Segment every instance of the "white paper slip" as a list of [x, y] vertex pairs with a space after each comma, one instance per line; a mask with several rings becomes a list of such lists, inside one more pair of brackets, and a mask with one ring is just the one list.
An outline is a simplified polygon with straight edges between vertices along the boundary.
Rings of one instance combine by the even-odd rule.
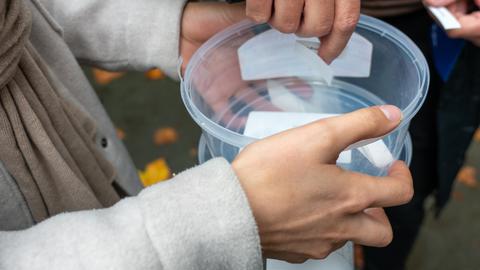
[[[373, 52], [373, 44], [368, 40], [362, 36], [356, 33], [354, 33], [350, 39], [346, 47], [340, 55], [330, 65], [333, 71], [333, 75], [336, 77], [350, 77], [365, 78], [370, 77]], [[316, 53], [321, 43], [318, 38], [305, 38], [297, 37], [297, 41]]]
[[[244, 133], [247, 136], [258, 139], [262, 139], [284, 131], [290, 129], [295, 128], [322, 119], [337, 116], [337, 114], [327, 114], [305, 113], [283, 112], [251, 112], [248, 117]], [[339, 156], [336, 163], [347, 164], [352, 162], [352, 151], [344, 151]]]
[[332, 70], [317, 54], [296, 41], [296, 34], [285, 34], [273, 29], [271, 29], [254, 37], [243, 44], [238, 50], [239, 61], [242, 79], [246, 81], [287, 77], [292, 77], [311, 78], [324, 81], [328, 84], [332, 84], [333, 74]]
[[372, 164], [378, 168], [384, 168], [390, 165], [394, 160], [393, 156], [386, 145], [383, 140], [379, 140], [365, 146], [358, 148], [361, 154], [367, 158]]
[[437, 20], [445, 30], [450, 30], [457, 29], [461, 28], [461, 24], [459, 22], [451, 12], [445, 7], [435, 7], [429, 6], [428, 8], [431, 13]]
[[268, 80], [267, 83], [268, 94], [273, 105], [280, 109], [284, 111], [300, 112], [304, 112], [315, 111], [315, 105], [308, 101], [303, 99], [292, 93], [292, 91], [279, 82], [275, 80]]
[[[289, 112], [268, 112], [254, 111], [249, 114], [243, 135], [258, 139], [262, 139], [287, 130], [308, 124], [318, 120], [338, 116], [338, 114], [305, 113]], [[394, 160], [394, 158], [383, 140], [377, 140], [366, 145], [356, 148], [370, 163], [379, 168], [383, 168], [389, 166]], [[336, 163], [345, 164], [350, 164], [352, 161], [352, 150], [346, 150], [341, 153]]]
[[323, 91], [321, 91], [323, 87], [328, 89], [328, 86], [316, 85], [310, 85], [308, 81], [304, 81], [306, 87], [310, 87], [313, 92], [310, 97], [301, 97], [293, 92], [296, 91], [286, 87], [281, 81], [272, 79], [267, 81], [268, 94], [272, 104], [283, 111], [290, 112], [313, 112], [318, 111], [321, 107], [325, 111], [341, 111], [344, 105], [342, 102], [341, 96], [335, 96], [331, 95], [327, 98], [323, 95]]
[[336, 116], [339, 114], [329, 114], [307, 113], [285, 112], [254, 111], [249, 114], [245, 128], [244, 135], [258, 139], [262, 139], [284, 131], [290, 129], [298, 127], [319, 120]]

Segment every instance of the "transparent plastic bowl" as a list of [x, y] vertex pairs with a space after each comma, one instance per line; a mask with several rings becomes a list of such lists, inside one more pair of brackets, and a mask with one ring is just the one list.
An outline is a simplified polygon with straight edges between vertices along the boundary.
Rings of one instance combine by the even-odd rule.
[[[301, 265], [292, 265], [288, 263], [274, 260], [267, 260], [267, 270], [313, 270], [322, 269], [337, 270], [354, 269], [354, 256], [352, 247], [352, 243], [347, 243], [347, 245], [335, 252], [324, 260], [320, 261], [311, 260]], [[208, 148], [205, 137], [201, 136], [198, 147], [198, 160], [199, 164], [202, 164], [213, 158], [213, 156]], [[399, 160], [405, 161], [407, 165], [411, 164], [413, 150], [411, 137], [408, 133], [405, 142], [399, 158]]]
[[[370, 42], [373, 46], [370, 74], [365, 78], [335, 77], [330, 85], [319, 79], [307, 79], [294, 76], [260, 80], [243, 81], [238, 56], [238, 49], [250, 39], [271, 29], [267, 24], [257, 25], [249, 21], [243, 21], [219, 33], [203, 45], [195, 54], [187, 66], [181, 81], [181, 95], [188, 111], [202, 129], [208, 146], [213, 156], [224, 157], [231, 162], [241, 149], [257, 139], [244, 135], [245, 123], [252, 112], [283, 112], [329, 114], [343, 114], [374, 105], [390, 104], [395, 105], [402, 110], [404, 118], [400, 126], [382, 139], [393, 161], [399, 158], [407, 135], [409, 123], [420, 108], [426, 98], [429, 82], [429, 72], [427, 63], [421, 52], [411, 40], [397, 29], [379, 20], [366, 16], [362, 16], [355, 32]], [[350, 163], [338, 164], [346, 169], [378, 176], [386, 174], [391, 163], [375, 163], [357, 148], [353, 146]], [[294, 106], [280, 108], [273, 103], [269, 85], [272, 81], [289, 91], [279, 94], [288, 96], [285, 102], [301, 100], [311, 105], [298, 111]], [[284, 63], [289, 63], [296, 59], [286, 59]], [[259, 51], [259, 61], [263, 59]], [[270, 63], [261, 64], [268, 67]], [[372, 142], [363, 142], [364, 145]]]

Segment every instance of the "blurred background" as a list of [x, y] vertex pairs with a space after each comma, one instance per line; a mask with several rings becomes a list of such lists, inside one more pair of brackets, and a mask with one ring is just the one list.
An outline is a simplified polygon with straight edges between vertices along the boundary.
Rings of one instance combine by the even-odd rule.
[[[180, 172], [197, 164], [198, 143], [201, 132], [188, 114], [181, 100], [178, 83], [168, 78], [159, 70], [153, 70], [147, 73], [112, 73], [94, 69], [84, 68], [106, 109], [116, 126], [118, 135], [125, 143], [139, 172], [143, 184], [147, 186], [170, 178], [172, 174]], [[408, 270], [480, 270], [480, 187], [477, 177], [477, 172], [480, 168], [480, 133], [478, 129], [467, 155], [466, 163], [458, 175], [451, 201], [440, 217], [435, 218], [433, 214], [433, 200], [427, 201], [426, 206], [429, 210], [426, 220], [408, 264]], [[362, 265], [361, 249], [357, 249], [356, 262], [359, 270]]]

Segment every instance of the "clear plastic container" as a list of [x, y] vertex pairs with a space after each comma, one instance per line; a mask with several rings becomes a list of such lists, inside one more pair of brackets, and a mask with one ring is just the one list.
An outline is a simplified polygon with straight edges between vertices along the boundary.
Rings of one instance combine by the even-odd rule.
[[[290, 75], [245, 81], [239, 58], [239, 48], [250, 40], [271, 30], [267, 24], [257, 25], [249, 21], [241, 22], [219, 33], [201, 47], [192, 58], [185, 71], [181, 84], [182, 98], [190, 114], [203, 130], [206, 142], [213, 156], [233, 160], [240, 150], [258, 138], [244, 135], [246, 123], [253, 112], [277, 112], [319, 114], [343, 114], [374, 105], [389, 104], [395, 105], [403, 111], [404, 119], [399, 127], [383, 138], [381, 143], [391, 157], [385, 162], [382, 155], [375, 161], [358, 147], [372, 142], [365, 142], [361, 145], [355, 145], [350, 153], [352, 161], [338, 164], [347, 169], [378, 176], [386, 174], [391, 161], [400, 157], [411, 119], [418, 112], [426, 97], [429, 81], [429, 72], [427, 63], [420, 51], [410, 39], [398, 30], [379, 20], [366, 16], [362, 16], [356, 30], [357, 35], [369, 41], [372, 47], [369, 71], [359, 70], [369, 76], [336, 76], [330, 83], [317, 77], [303, 77], [294, 72]], [[277, 52], [276, 47], [270, 47], [269, 51], [259, 48], [258, 52], [250, 51], [253, 55], [258, 54], [258, 59], [251, 68], [258, 68], [258, 74], [267, 73], [272, 69], [288, 67], [288, 70], [304, 69], [308, 73], [309, 67], [293, 65], [300, 63], [293, 52], [289, 56], [279, 55], [275, 61], [270, 61]], [[279, 54], [286, 51], [277, 44]], [[263, 43], [268, 45], [270, 41], [266, 38]], [[353, 54], [345, 54], [346, 60]], [[273, 91], [272, 84], [278, 88]]]
[[[300, 265], [293, 265], [288, 263], [275, 260], [267, 260], [266, 270], [318, 270], [322, 269], [335, 270], [339, 270], [354, 269], [354, 255], [352, 247], [352, 243], [347, 243], [347, 245], [335, 252], [324, 260], [316, 261], [318, 260], [310, 260]], [[198, 148], [198, 160], [199, 164], [203, 164], [212, 158], [213, 156], [208, 148], [205, 137], [201, 135]], [[410, 165], [412, 157], [412, 141], [410, 136], [408, 133], [402, 150], [399, 159], [405, 161], [407, 165]]]

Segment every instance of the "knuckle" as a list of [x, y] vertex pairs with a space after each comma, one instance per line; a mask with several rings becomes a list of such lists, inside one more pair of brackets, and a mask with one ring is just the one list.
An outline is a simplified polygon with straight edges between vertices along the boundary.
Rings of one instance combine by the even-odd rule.
[[349, 15], [344, 18], [340, 19], [338, 23], [336, 25], [337, 29], [342, 32], [352, 32], [354, 31], [360, 17], [356, 16]]
[[247, 16], [255, 22], [258, 23], [265, 23], [269, 21], [270, 17], [266, 13], [255, 11], [247, 11]]
[[317, 124], [318, 129], [318, 134], [321, 134], [321, 141], [323, 146], [327, 148], [337, 145], [338, 139], [335, 132], [336, 126], [330, 123], [330, 121], [319, 121]]
[[310, 36], [314, 36], [321, 37], [326, 35], [331, 32], [332, 28], [332, 26], [331, 22], [327, 22], [329, 23], [322, 23], [311, 25], [305, 25], [304, 28], [303, 32], [307, 35]]
[[356, 213], [363, 210], [367, 208], [370, 202], [369, 199], [368, 195], [365, 191], [364, 187], [363, 187], [359, 185], [351, 185], [351, 186], [347, 192], [347, 200], [345, 200], [345, 210], [350, 213]]
[[413, 199], [414, 195], [414, 189], [413, 184], [409, 184], [405, 189], [404, 193], [404, 199], [403, 197], [404, 203], [408, 203], [409, 202]]
[[385, 114], [379, 109], [381, 108], [376, 108], [372, 110], [371, 109], [367, 109], [365, 114], [364, 117], [365, 119], [363, 120], [367, 120], [374, 123], [375, 124], [380, 124], [385, 122], [386, 120]]
[[312, 259], [317, 260], [321, 260], [327, 258], [330, 253], [330, 251], [326, 249], [321, 249], [311, 253], [309, 257]]
[[270, 6], [267, 6], [267, 5], [266, 1], [261, 0], [263, 1], [261, 2], [257, 1], [250, 1], [247, 3], [246, 14], [249, 18], [258, 23], [265, 23], [269, 21], [271, 17]]
[[388, 228], [384, 231], [379, 240], [379, 247], [385, 247], [389, 245], [393, 240], [393, 232], [391, 227], [389, 225]]
[[292, 258], [288, 258], [285, 260], [289, 263], [294, 264], [301, 264], [305, 263], [308, 259], [308, 258], [298, 256], [298, 257]]
[[298, 23], [293, 20], [283, 20], [283, 21], [277, 24], [276, 26], [279, 31], [285, 33], [294, 33], [297, 31], [298, 27]]
[[359, 116], [363, 122], [370, 130], [375, 129], [377, 129], [385, 125], [385, 124], [388, 120], [378, 107], [373, 109], [366, 109], [363, 114], [359, 115]]

